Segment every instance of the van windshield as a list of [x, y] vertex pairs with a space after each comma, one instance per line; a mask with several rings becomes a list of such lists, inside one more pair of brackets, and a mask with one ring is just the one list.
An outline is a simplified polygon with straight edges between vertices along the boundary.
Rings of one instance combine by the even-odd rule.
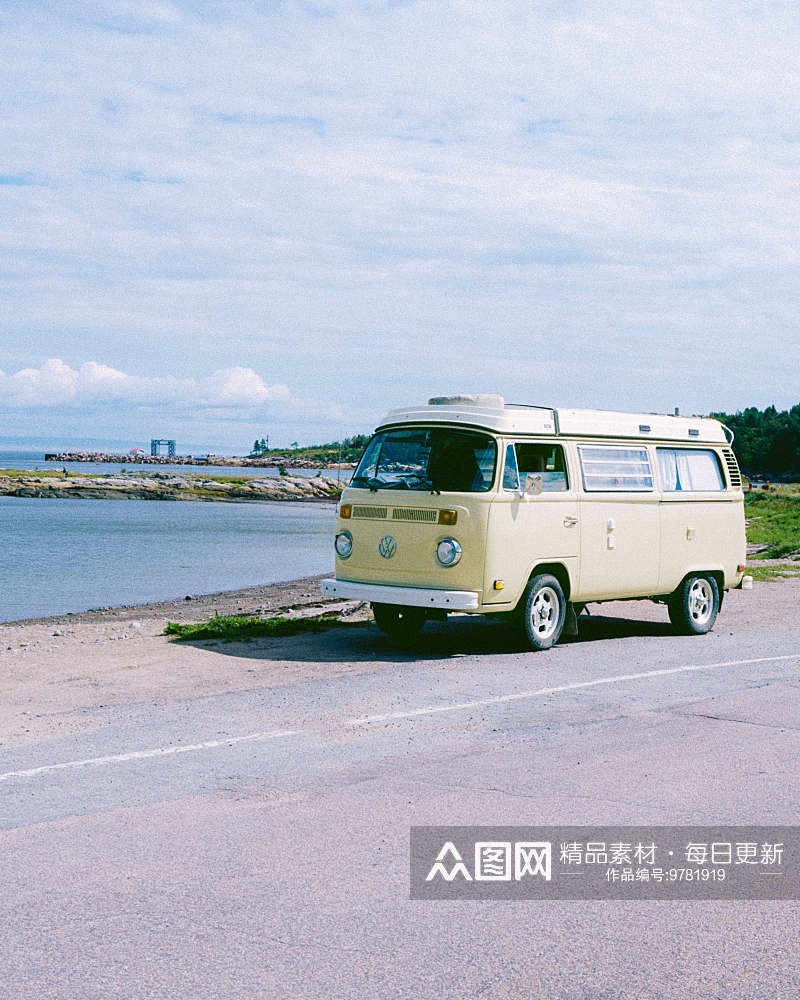
[[378, 433], [369, 443], [351, 482], [351, 486], [384, 489], [426, 490], [452, 492], [486, 492], [492, 487], [496, 457], [496, 443], [491, 437], [477, 433], [446, 428], [404, 428]]

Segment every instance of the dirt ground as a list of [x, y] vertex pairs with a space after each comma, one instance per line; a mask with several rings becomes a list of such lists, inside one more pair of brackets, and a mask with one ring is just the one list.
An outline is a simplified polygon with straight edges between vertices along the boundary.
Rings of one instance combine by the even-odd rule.
[[[371, 618], [367, 605], [320, 598], [320, 576], [300, 580], [168, 602], [103, 610], [0, 625], [0, 746], [9, 747], [44, 738], [64, 736], [102, 723], [101, 712], [114, 704], [142, 703], [263, 686], [277, 686], [295, 681], [360, 671], [365, 665], [338, 657], [292, 656], [287, 643], [325, 642], [324, 637], [297, 636], [291, 639], [260, 639], [265, 653], [257, 658], [227, 655], [233, 648], [217, 641], [188, 644], [177, 643], [162, 634], [167, 621], [198, 622], [217, 614], [308, 615], [332, 610], [351, 620]], [[715, 629], [735, 632], [779, 626], [800, 628], [800, 577], [779, 582], [756, 583], [753, 590], [728, 592]], [[586, 631], [624, 629], [620, 634], [632, 634], [630, 622], [668, 623], [666, 608], [644, 600], [591, 605], [592, 625]], [[269, 646], [284, 643], [282, 656], [270, 656]], [[624, 620], [628, 626], [615, 624], [615, 620]]]

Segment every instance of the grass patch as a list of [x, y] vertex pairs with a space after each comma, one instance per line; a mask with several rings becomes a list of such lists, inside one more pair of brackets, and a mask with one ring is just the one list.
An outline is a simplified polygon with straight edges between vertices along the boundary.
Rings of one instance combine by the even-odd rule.
[[780, 558], [800, 550], [800, 492], [794, 487], [795, 493], [785, 489], [778, 492], [755, 491], [745, 494], [745, 516], [751, 521], [747, 529], [748, 542], [759, 545], [767, 545], [766, 549], [758, 553], [758, 559], [771, 559]]
[[747, 566], [746, 572], [753, 577], [754, 581], [767, 582], [778, 582], [785, 579], [795, 577], [800, 577], [800, 564], [785, 563], [779, 565], [757, 566]]
[[218, 616], [202, 623], [188, 624], [169, 622], [163, 633], [181, 640], [220, 639], [227, 642], [238, 641], [247, 641], [255, 637], [286, 637], [306, 632], [317, 633], [337, 627], [363, 625], [363, 622], [342, 622], [333, 617], [321, 615], [307, 618], [289, 618], [283, 617], [263, 618], [252, 616]]
[[[53, 478], [60, 479], [65, 478], [62, 469], [35, 470], [0, 469], [0, 477], [11, 478]], [[94, 478], [95, 474], [84, 473], [68, 472], [67, 478]]]
[[[252, 481], [253, 477], [225, 476], [209, 475], [193, 472], [180, 472], [160, 473], [171, 478], [178, 478], [189, 483], [210, 481], [229, 484], [242, 484]], [[136, 469], [122, 470], [126, 478], [153, 478], [154, 472], [158, 474], [158, 469], [152, 470], [138, 468]], [[103, 473], [96, 475], [117, 477], [120, 473]]]
[[[246, 485], [257, 480], [270, 477], [238, 476], [210, 475], [187, 472], [182, 472], [178, 473], [171, 473], [170, 475], [190, 481], [207, 482], [236, 485]], [[145, 472], [140, 474], [146, 476], [149, 474]]]

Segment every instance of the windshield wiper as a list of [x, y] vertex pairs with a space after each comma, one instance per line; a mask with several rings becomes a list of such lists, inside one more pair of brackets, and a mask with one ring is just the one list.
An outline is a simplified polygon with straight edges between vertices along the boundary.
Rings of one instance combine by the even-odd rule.
[[351, 481], [351, 485], [365, 485], [369, 488], [371, 492], [376, 492], [383, 485], [381, 481], [375, 478], [370, 478], [363, 476], [356, 476]]
[[374, 479], [369, 483], [372, 489], [372, 483], [375, 483], [374, 489], [408, 489], [407, 483], [403, 480], [386, 481]]
[[373, 492], [380, 490], [393, 489], [413, 490], [430, 489], [432, 493], [438, 494], [442, 491], [435, 488], [433, 482], [428, 478], [414, 474], [404, 478], [386, 481], [375, 477], [356, 476], [351, 480], [351, 484], [365, 486]]
[[[441, 491], [435, 488], [433, 481], [426, 477], [415, 474], [409, 477], [406, 481], [407, 488], [416, 490], [423, 489], [429, 489], [432, 494], [439, 495]], [[409, 485], [412, 479], [417, 485]]]

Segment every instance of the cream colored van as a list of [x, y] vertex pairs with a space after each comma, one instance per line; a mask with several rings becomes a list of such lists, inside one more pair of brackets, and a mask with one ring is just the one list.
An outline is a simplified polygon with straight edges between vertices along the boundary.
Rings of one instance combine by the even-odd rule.
[[509, 405], [499, 396], [451, 396], [431, 399], [427, 405], [391, 411], [379, 425], [341, 499], [335, 543], [336, 577], [322, 583], [324, 595], [370, 601], [377, 624], [396, 645], [412, 642], [426, 620], [457, 612], [513, 615], [533, 649], [548, 649], [563, 634], [577, 634], [577, 616], [587, 603], [642, 597], [667, 604], [672, 623], [680, 633], [703, 634], [713, 627], [725, 590], [752, 583], [744, 577], [745, 541], [742, 481], [731, 446], [733, 434], [715, 419]]

